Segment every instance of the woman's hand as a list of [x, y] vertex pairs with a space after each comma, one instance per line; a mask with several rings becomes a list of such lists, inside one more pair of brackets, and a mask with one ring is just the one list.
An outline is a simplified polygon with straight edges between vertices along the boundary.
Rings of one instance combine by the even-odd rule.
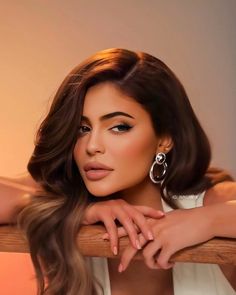
[[115, 222], [116, 219], [122, 224], [125, 231], [126, 235], [128, 235], [132, 244], [135, 249], [141, 249], [140, 242], [138, 238], [138, 234], [140, 230], [144, 238], [148, 240], [153, 240], [153, 235], [151, 227], [147, 222], [146, 217], [159, 218], [164, 216], [164, 212], [145, 206], [134, 206], [121, 199], [117, 199], [115, 200], [103, 201], [95, 203], [89, 205], [85, 212], [84, 220], [83, 220], [82, 224], [86, 225], [95, 223], [99, 222], [103, 222], [106, 228], [107, 232], [103, 237], [104, 239], [109, 237], [110, 239], [111, 249], [115, 256], [118, 254], [118, 231], [117, 226]]
[[[209, 216], [208, 211], [212, 209], [209, 207], [202, 207], [191, 209], [179, 209], [166, 213], [165, 217], [158, 220], [151, 218], [147, 220], [148, 224], [151, 226], [154, 236], [154, 240], [150, 242], [140, 233], [139, 235], [141, 246], [145, 248], [142, 251], [145, 264], [152, 269], [167, 269], [173, 266], [175, 264], [169, 262], [170, 257], [179, 250], [189, 246], [195, 245], [208, 240], [214, 237], [212, 229], [212, 220]], [[119, 271], [124, 271], [128, 266], [131, 260], [138, 251], [130, 244], [123, 252], [121, 256], [121, 263], [119, 267]], [[124, 228], [120, 228], [118, 231], [118, 236], [121, 237], [127, 235]]]

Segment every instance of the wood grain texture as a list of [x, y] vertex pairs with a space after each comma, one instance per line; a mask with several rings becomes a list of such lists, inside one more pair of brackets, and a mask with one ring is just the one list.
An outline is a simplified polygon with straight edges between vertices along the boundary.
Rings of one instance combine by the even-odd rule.
[[[215, 238], [207, 242], [194, 246], [183, 249], [172, 256], [171, 261], [180, 262], [193, 262], [204, 263], [227, 264], [232, 264], [236, 265], [236, 239]], [[78, 235], [78, 247], [84, 256], [92, 256], [113, 258], [118, 256], [114, 256], [110, 249], [110, 242], [101, 238], [105, 231], [104, 227], [100, 225], [90, 225], [88, 226], [83, 226]], [[26, 239], [21, 231], [15, 226], [0, 226], [0, 252], [5, 252], [28, 253], [29, 249]], [[120, 239], [118, 257], [129, 243], [129, 239], [125, 237]], [[141, 251], [139, 251], [135, 257], [135, 259], [142, 259]]]

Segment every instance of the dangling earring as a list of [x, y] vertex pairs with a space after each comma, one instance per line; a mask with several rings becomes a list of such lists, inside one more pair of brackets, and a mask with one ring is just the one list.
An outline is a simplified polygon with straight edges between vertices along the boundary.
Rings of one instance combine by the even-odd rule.
[[[166, 156], [164, 153], [161, 152], [156, 154], [155, 160], [151, 167], [149, 174], [150, 177], [153, 183], [157, 183], [161, 182], [164, 178], [166, 174], [167, 170]], [[155, 165], [161, 165], [163, 166], [163, 170], [161, 174], [162, 175], [156, 176], [154, 174], [154, 169]]]

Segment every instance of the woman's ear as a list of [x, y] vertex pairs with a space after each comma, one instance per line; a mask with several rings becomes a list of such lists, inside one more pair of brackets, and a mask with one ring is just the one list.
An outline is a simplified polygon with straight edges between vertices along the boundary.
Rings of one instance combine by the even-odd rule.
[[164, 136], [163, 136], [159, 139], [157, 149], [157, 153], [160, 152], [162, 152], [166, 154], [171, 150], [173, 146], [173, 142], [172, 138], [168, 135]]

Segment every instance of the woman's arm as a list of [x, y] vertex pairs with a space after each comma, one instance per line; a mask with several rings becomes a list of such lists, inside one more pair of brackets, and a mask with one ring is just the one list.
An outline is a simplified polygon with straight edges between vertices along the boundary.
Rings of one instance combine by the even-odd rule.
[[153, 240], [153, 234], [151, 228], [147, 222], [146, 217], [158, 219], [163, 217], [165, 215], [162, 211], [153, 209], [153, 208], [146, 206], [134, 206], [121, 199], [115, 199], [117, 200], [100, 201], [93, 204], [87, 207], [82, 224], [86, 225], [90, 224], [94, 224], [101, 221], [104, 225], [110, 238], [110, 246], [112, 251], [116, 256], [118, 253], [118, 228], [115, 219], [119, 222], [125, 230], [130, 239], [132, 244], [135, 249], [142, 249], [138, 237], [138, 233], [141, 232], [147, 240]]
[[214, 236], [227, 237], [236, 238], [236, 182], [223, 182], [219, 183], [207, 191], [204, 198], [204, 205], [207, 214], [209, 214], [209, 217], [212, 221], [212, 225], [211, 229]]
[[29, 195], [35, 192], [39, 187], [34, 181], [29, 174], [22, 177], [16, 178], [0, 177], [0, 224], [7, 224], [16, 222], [17, 213], [24, 207], [28, 204], [29, 200]]
[[[147, 244], [148, 241], [140, 234], [139, 235], [142, 246], [144, 246], [143, 253], [145, 263], [149, 268], [154, 269], [162, 268], [166, 269], [174, 265], [168, 262], [171, 256], [178, 251], [189, 246], [192, 246], [208, 240], [216, 236], [236, 238], [236, 182], [227, 182], [223, 183], [219, 183], [205, 193], [204, 206], [190, 209], [179, 209], [166, 213], [165, 217], [159, 220], [149, 219], [154, 235], [154, 240]], [[122, 254], [121, 261], [122, 269], [125, 270], [136, 253], [138, 251], [130, 245], [126, 248]], [[119, 231], [119, 237], [126, 236], [125, 231], [122, 227]], [[155, 255], [159, 251], [158, 257]]]
[[[120, 199], [107, 201], [94, 203], [87, 207], [82, 224], [87, 225], [102, 222], [110, 236], [111, 242], [110, 244], [112, 252], [116, 255], [118, 254], [118, 239], [117, 226], [114, 220], [118, 220], [120, 223], [126, 230], [134, 247], [140, 248], [138, 239], [138, 233], [141, 231], [147, 240], [153, 239], [153, 238], [150, 228], [146, 221], [145, 217], [160, 218], [164, 216], [164, 213], [149, 207], [143, 206], [133, 206]], [[42, 190], [39, 185], [35, 182], [29, 174], [27, 174], [19, 178], [12, 178], [0, 177], [0, 224], [16, 223], [17, 214], [30, 202], [30, 194], [34, 194], [38, 190]]]

